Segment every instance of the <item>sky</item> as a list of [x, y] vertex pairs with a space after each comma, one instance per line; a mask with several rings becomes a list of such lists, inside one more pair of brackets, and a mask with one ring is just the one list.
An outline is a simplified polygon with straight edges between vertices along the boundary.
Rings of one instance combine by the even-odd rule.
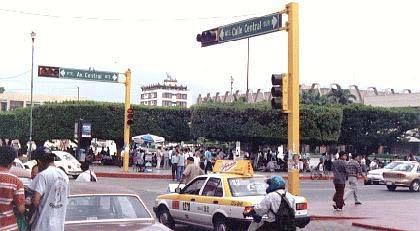
[[[141, 85], [162, 82], [168, 73], [190, 89], [194, 99], [199, 94], [230, 91], [230, 76], [234, 79], [233, 88], [245, 93], [247, 66], [247, 39], [201, 48], [195, 36], [202, 31], [253, 17], [261, 16], [282, 10], [289, 1], [275, 0], [232, 0], [228, 1], [174, 0], [133, 1], [123, 0], [75, 0], [71, 1], [49, 0], [28, 1], [20, 0], [4, 0], [0, 6], [0, 86], [11, 92], [30, 92], [31, 48], [31, 31], [36, 31], [34, 59], [34, 94], [77, 96], [77, 86], [82, 98], [101, 101], [124, 102], [124, 84], [42, 78], [37, 76], [37, 66], [42, 65], [84, 69], [93, 67], [97, 70], [123, 73], [129, 67], [132, 71], [132, 103], [139, 103]], [[300, 84], [318, 83], [323, 87], [328, 87], [332, 83], [339, 83], [343, 88], [355, 83], [363, 90], [373, 85], [379, 89], [394, 88], [398, 93], [407, 88], [420, 92], [419, 66], [420, 54], [420, 32], [418, 24], [420, 20], [420, 1], [412, 0], [303, 0], [299, 2], [300, 40]], [[270, 90], [271, 86], [271, 74], [287, 72], [287, 32], [282, 31], [250, 38], [249, 78], [250, 89]]]

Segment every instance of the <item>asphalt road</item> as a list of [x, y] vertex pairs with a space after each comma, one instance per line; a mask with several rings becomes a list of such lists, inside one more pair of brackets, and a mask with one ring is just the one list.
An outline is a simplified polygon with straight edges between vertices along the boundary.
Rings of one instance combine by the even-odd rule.
[[[154, 204], [154, 200], [158, 195], [166, 193], [167, 187], [169, 183], [176, 183], [172, 181], [164, 179], [131, 179], [109, 178], [99, 178], [100, 183], [104, 183], [110, 185], [117, 185], [129, 188], [138, 193], [151, 211]], [[385, 207], [388, 200], [393, 200], [420, 199], [420, 193], [412, 193], [405, 189], [401, 189], [394, 192], [389, 192], [384, 185], [372, 185], [366, 186], [361, 184], [359, 187], [360, 202], [367, 203], [370, 201], [383, 201]], [[333, 185], [331, 181], [301, 181], [301, 194], [306, 197], [310, 206], [311, 202], [320, 201], [330, 202], [334, 191]], [[367, 230], [351, 226], [351, 221], [341, 221], [312, 221], [308, 226], [300, 230]], [[182, 230], [186, 227], [178, 227], [178, 230]]]

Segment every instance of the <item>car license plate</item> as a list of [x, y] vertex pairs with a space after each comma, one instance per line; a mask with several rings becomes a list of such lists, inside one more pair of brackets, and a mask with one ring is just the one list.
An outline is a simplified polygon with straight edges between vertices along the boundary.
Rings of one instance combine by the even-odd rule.
[[393, 185], [393, 183], [391, 182], [386, 182], [386, 185]]

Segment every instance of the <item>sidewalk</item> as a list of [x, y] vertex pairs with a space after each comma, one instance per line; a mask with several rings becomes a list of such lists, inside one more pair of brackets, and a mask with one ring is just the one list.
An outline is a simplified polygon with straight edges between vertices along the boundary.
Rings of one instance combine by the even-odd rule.
[[[132, 178], [165, 179], [172, 179], [172, 173], [170, 169], [160, 169], [158, 170], [154, 168], [152, 172], [135, 172], [131, 166], [128, 170], [129, 173], [123, 172], [123, 168], [118, 167], [114, 166], [98, 166], [90, 165], [91, 169], [95, 172], [98, 177], [104, 177], [127, 178]], [[288, 172], [254, 172], [257, 174], [266, 176], [279, 175], [286, 179], [288, 178]], [[310, 180], [310, 173], [300, 173], [300, 180]], [[324, 178], [320, 180], [326, 180], [331, 178]]]
[[411, 231], [411, 230], [416, 231], [420, 230], [420, 221], [419, 217], [420, 211], [419, 200], [410, 200], [388, 201], [386, 203], [379, 201], [367, 201], [360, 205], [355, 206], [351, 199], [342, 211], [335, 211], [332, 207], [332, 201], [319, 202], [312, 202], [308, 204], [310, 216], [312, 220], [329, 220], [346, 219], [351, 220], [353, 226], [355, 226], [377, 230], [398, 231], [404, 230]]

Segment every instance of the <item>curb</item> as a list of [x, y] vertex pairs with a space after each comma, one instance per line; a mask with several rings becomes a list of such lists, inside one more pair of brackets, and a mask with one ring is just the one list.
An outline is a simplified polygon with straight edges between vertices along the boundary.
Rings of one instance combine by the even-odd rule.
[[111, 173], [99, 172], [95, 172], [96, 176], [101, 177], [120, 178], [143, 179], [172, 179], [172, 175], [155, 174], [139, 173]]
[[[138, 178], [157, 179], [172, 179], [172, 175], [168, 174], [164, 174], [144, 173], [134, 173], [114, 172], [95, 172], [95, 173], [98, 177], [102, 177], [121, 178]], [[312, 180], [310, 176], [300, 176], [299, 179], [302, 180]], [[330, 180], [333, 178], [320, 178], [322, 179], [317, 179], [320, 180]], [[288, 176], [286, 175], [281, 177], [287, 180]]]
[[359, 217], [343, 216], [340, 217], [336, 216], [322, 216], [312, 215], [314, 216], [309, 216], [311, 217], [311, 221], [314, 220], [322, 221], [323, 220], [355, 220], [368, 219], [372, 217]]
[[370, 229], [381, 231], [407, 231], [402, 229], [388, 228], [384, 227], [375, 225], [370, 225], [356, 222], [352, 222], [352, 226], [360, 227]]

